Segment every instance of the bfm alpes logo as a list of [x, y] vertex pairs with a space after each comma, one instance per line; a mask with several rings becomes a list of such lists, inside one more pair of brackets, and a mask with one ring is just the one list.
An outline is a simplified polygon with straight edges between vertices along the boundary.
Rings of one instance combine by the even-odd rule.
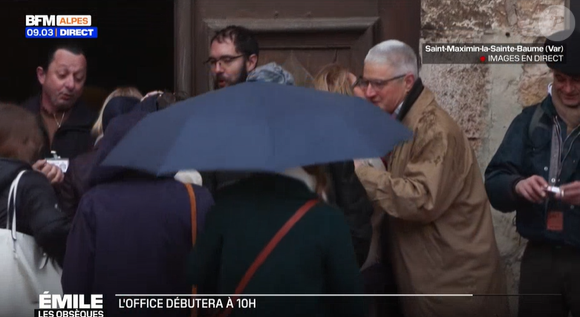
[[39, 295], [39, 309], [35, 309], [35, 317], [104, 317], [103, 306], [103, 294], [96, 294], [90, 295], [90, 298], [85, 297], [85, 295], [73, 294], [51, 294], [45, 292]]
[[97, 38], [97, 27], [91, 27], [92, 23], [91, 15], [25, 15], [26, 35], [27, 38]]

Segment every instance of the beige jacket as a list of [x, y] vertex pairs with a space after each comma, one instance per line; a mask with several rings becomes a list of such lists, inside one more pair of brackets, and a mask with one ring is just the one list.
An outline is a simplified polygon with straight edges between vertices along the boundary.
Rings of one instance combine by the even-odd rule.
[[[380, 171], [368, 166], [358, 167], [356, 172], [377, 210], [388, 215], [392, 245], [391, 255], [400, 294], [507, 294], [505, 279], [494, 235], [490, 207], [476, 158], [462, 130], [446, 112], [438, 106], [431, 91], [425, 88], [402, 122], [414, 132], [414, 139], [396, 147], [388, 163], [388, 171]], [[506, 297], [477, 297], [402, 297], [401, 302], [406, 317], [503, 316], [510, 315]]]

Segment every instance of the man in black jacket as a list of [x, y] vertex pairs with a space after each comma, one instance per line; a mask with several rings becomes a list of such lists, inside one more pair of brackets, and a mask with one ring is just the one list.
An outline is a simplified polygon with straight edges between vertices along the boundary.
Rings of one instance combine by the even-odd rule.
[[[91, 133], [91, 128], [96, 119], [98, 114], [79, 100], [83, 90], [86, 78], [87, 66], [85, 55], [81, 49], [73, 45], [61, 45], [53, 48], [49, 53], [47, 61], [44, 65], [37, 68], [37, 78], [42, 87], [41, 94], [30, 99], [24, 103], [23, 107], [37, 115], [44, 134], [45, 143], [42, 153], [43, 158], [52, 157], [51, 151], [55, 151], [57, 155], [65, 159], [71, 159], [91, 149], [95, 141]], [[40, 160], [33, 167], [45, 174], [54, 183], [62, 180], [62, 174], [44, 160]]]
[[580, 142], [580, 32], [574, 31], [567, 39], [561, 40], [563, 33], [556, 33], [546, 41], [546, 45], [565, 44], [566, 64], [548, 63], [553, 73], [553, 81], [551, 92], [540, 104], [526, 108], [512, 122], [500, 146], [485, 172], [486, 188], [492, 207], [503, 212], [516, 211], [516, 226], [520, 235], [529, 240], [522, 259], [519, 294], [537, 294], [537, 296], [519, 296], [519, 316], [567, 316], [570, 312], [575, 316], [580, 316], [580, 230]]
[[[209, 66], [213, 79], [213, 89], [219, 89], [245, 82], [249, 73], [253, 71], [257, 65], [259, 53], [259, 46], [254, 34], [250, 30], [243, 27], [232, 25], [216, 32], [210, 42], [210, 47], [209, 58], [205, 63]], [[231, 172], [201, 172], [203, 180], [203, 186], [209, 189], [213, 195], [219, 190], [236, 182], [252, 174], [251, 173]]]

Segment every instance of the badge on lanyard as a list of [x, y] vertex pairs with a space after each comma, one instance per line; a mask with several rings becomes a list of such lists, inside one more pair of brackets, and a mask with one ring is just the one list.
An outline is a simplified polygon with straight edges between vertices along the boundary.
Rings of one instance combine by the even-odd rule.
[[69, 164], [69, 159], [65, 158], [61, 158], [61, 157], [57, 155], [55, 151], [51, 151], [51, 154], [54, 156], [50, 158], [46, 158], [47, 163], [49, 163], [58, 167], [64, 174], [68, 170]]
[[546, 226], [547, 230], [551, 231], [555, 231], [559, 232], [563, 231], [563, 212], [561, 211], [549, 211], [548, 213], [547, 220], [547, 224]]

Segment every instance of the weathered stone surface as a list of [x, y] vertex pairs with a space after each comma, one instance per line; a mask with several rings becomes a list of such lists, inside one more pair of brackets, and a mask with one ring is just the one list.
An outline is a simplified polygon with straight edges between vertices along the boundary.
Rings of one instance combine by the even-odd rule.
[[521, 36], [532, 38], [546, 36], [560, 30], [564, 29], [564, 0], [525, 0], [525, 1], [516, 1], [516, 10], [518, 15], [517, 30]]
[[520, 105], [525, 106], [529, 106], [537, 103], [544, 99], [547, 94], [547, 89], [548, 85], [551, 81], [551, 74], [548, 67], [546, 65], [538, 64], [527, 64], [523, 66], [523, 73], [520, 80], [518, 91], [518, 100]]
[[422, 21], [423, 29], [428, 30], [455, 31], [460, 29], [474, 31], [481, 31], [490, 27], [493, 20], [491, 15], [494, 1], [468, 0], [423, 0], [421, 4], [422, 8]]
[[[434, 92], [436, 99], [440, 106], [448, 112], [458, 123], [464, 130], [468, 138], [474, 141], [482, 138], [486, 127], [485, 114], [487, 111], [489, 94], [488, 89], [489, 84], [488, 79], [487, 66], [483, 65], [424, 65], [421, 74], [425, 85]], [[478, 145], [480, 142], [472, 142], [472, 145]]]

